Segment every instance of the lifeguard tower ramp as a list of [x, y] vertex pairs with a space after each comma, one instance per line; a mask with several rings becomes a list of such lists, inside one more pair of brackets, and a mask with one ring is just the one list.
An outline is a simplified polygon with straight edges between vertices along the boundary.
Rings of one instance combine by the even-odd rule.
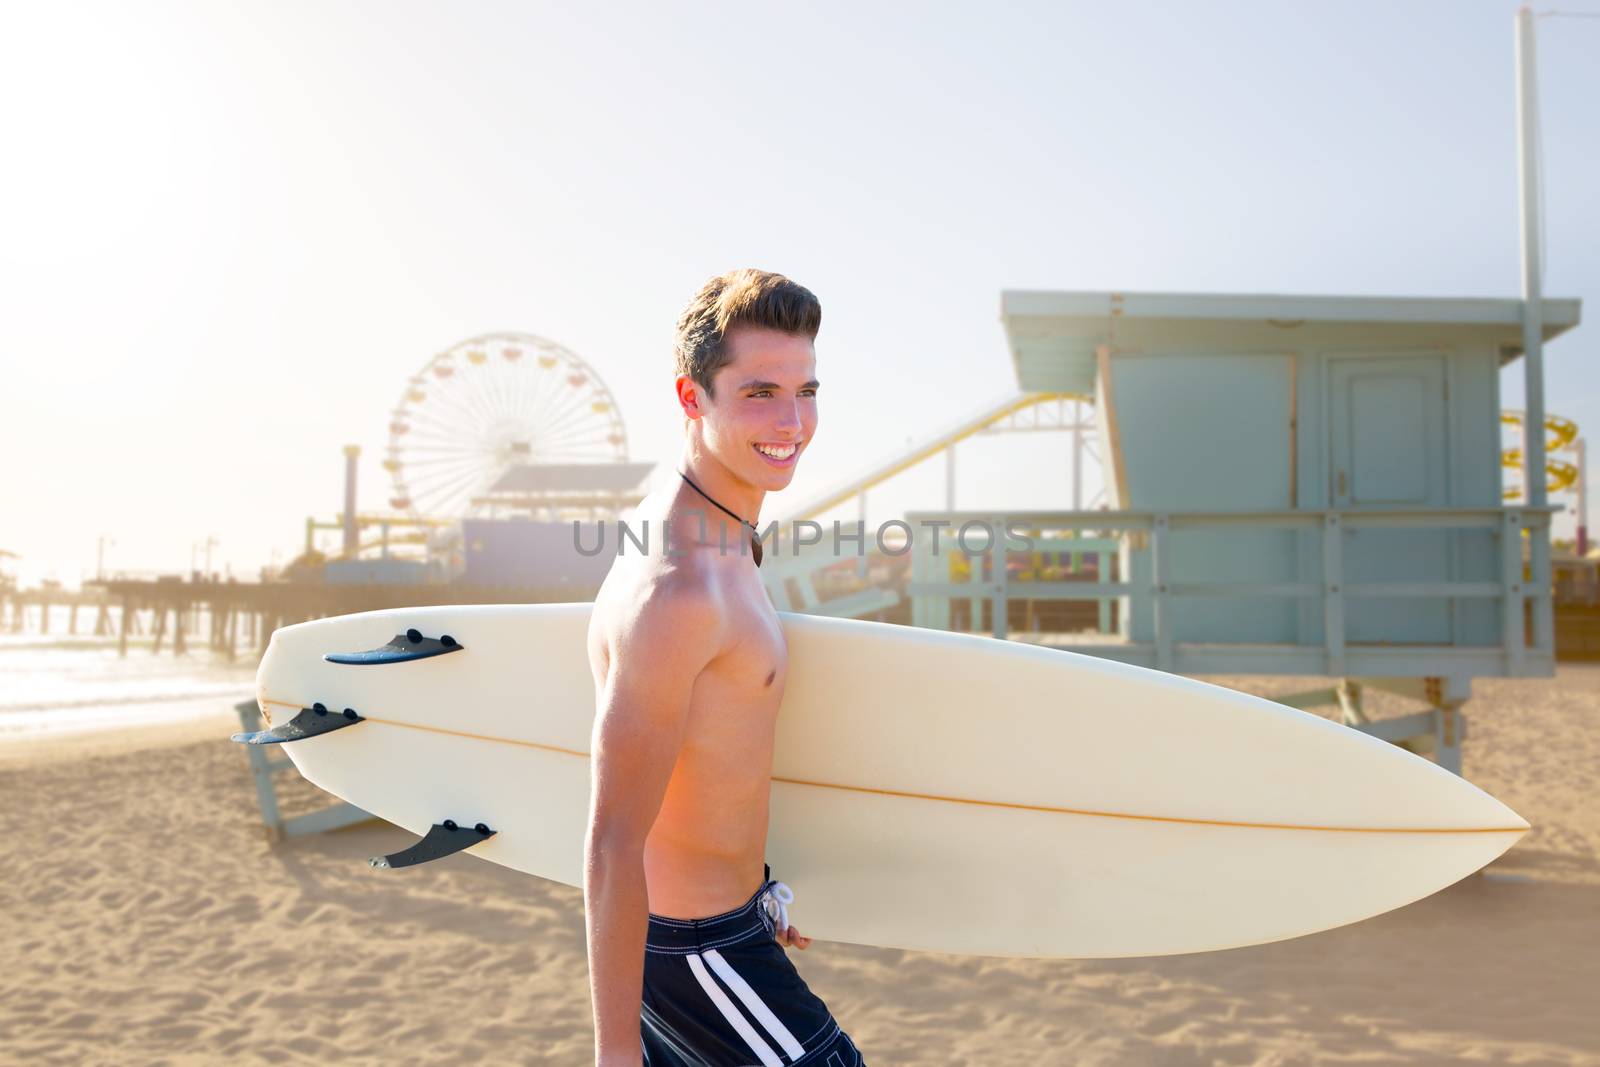
[[[979, 435], [1062, 430], [1073, 434], [1073, 488], [1078, 501], [1086, 431], [1093, 429], [1083, 416], [1086, 395], [1048, 392], [1020, 393], [1013, 390], [974, 409], [971, 413], [908, 444], [905, 449], [789, 511], [783, 521], [792, 536], [786, 550], [772, 553], [762, 567], [762, 581], [777, 609], [844, 617], [879, 616], [901, 604], [903, 577], [895, 576], [893, 562], [909, 550], [899, 540], [887, 555], [873, 537], [865, 535], [868, 492], [942, 452], [946, 465], [946, 507], [954, 507], [956, 448], [962, 442]], [[807, 545], [798, 544], [797, 528], [854, 499], [863, 532], [860, 554], [846, 563], [861, 579], [847, 594], [823, 599], [814, 584], [829, 571], [838, 571], [842, 556], [817, 529], [817, 540]], [[1069, 546], [1080, 554], [1085, 546], [1076, 540]]]
[[[986, 605], [990, 633], [1008, 637], [1008, 599], [1116, 598], [1114, 635], [1042, 635], [1037, 639], [1075, 651], [1187, 674], [1325, 675], [1341, 681], [1331, 689], [1284, 699], [1301, 705], [1337, 696], [1351, 724], [1437, 752], [1441, 762], [1459, 769], [1460, 717], [1473, 677], [1547, 676], [1553, 669], [1549, 560], [1549, 508], [1507, 507], [1501, 496], [1499, 371], [1521, 353], [1521, 302], [1513, 300], [1360, 298], [1013, 291], [1003, 294], [1003, 317], [1019, 385], [1026, 392], [1092, 393], [1109, 511], [923, 512], [907, 516], [912, 525], [931, 520], [1017, 529], [1045, 538], [1091, 534], [1117, 541], [1116, 571], [1093, 582], [1021, 582], [1009, 577], [1003, 541], [960, 582], [920, 538], [913, 561], [913, 622], [948, 628], [953, 598]], [[1404, 723], [1367, 723], [1358, 698], [1362, 683], [1426, 699], [1431, 710]], [[1579, 322], [1578, 300], [1545, 300], [1544, 336], [1553, 338]]]

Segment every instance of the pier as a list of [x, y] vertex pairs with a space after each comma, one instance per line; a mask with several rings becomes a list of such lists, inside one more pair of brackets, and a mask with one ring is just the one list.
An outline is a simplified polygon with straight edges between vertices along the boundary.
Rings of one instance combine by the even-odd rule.
[[196, 640], [230, 660], [247, 651], [260, 656], [276, 628], [313, 619], [356, 612], [423, 605], [510, 603], [552, 603], [594, 599], [595, 589], [533, 588], [457, 584], [387, 585], [342, 585], [308, 581], [245, 582], [213, 579], [186, 580], [175, 576], [152, 579], [113, 579], [87, 583], [76, 594], [57, 589], [7, 590], [0, 594], [0, 618], [8, 632], [49, 634], [51, 607], [70, 606], [68, 635], [77, 634], [79, 608], [94, 612], [93, 636], [116, 637], [119, 655], [127, 656], [130, 638], [149, 638], [153, 654], [169, 648], [174, 656], [184, 655]]

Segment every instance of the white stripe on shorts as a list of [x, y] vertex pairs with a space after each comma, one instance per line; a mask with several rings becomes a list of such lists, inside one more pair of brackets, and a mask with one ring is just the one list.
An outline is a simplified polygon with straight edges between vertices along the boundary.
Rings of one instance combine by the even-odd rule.
[[797, 1060], [804, 1055], [804, 1048], [742, 977], [738, 974], [718, 951], [714, 949], [704, 952], [704, 958], [715, 972], [734, 993], [754, 1017], [778, 1043], [791, 1060]]
[[746, 1042], [764, 1067], [783, 1067], [783, 1061], [761, 1037], [743, 1016], [707, 971], [700, 954], [687, 954], [686, 959], [691, 970], [708, 996], [732, 1027]]

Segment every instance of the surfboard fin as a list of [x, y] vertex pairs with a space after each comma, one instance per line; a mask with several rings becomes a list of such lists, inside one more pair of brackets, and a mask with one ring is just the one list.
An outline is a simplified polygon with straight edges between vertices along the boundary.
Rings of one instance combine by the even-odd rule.
[[412, 661], [463, 650], [463, 646], [448, 634], [435, 638], [426, 637], [413, 627], [402, 634], [397, 634], [388, 644], [372, 650], [348, 653], [326, 653], [323, 657], [325, 661], [338, 664], [359, 665], [374, 665]]
[[363, 717], [350, 708], [344, 709], [342, 713], [331, 712], [321, 702], [298, 712], [291, 720], [269, 729], [250, 733], [237, 733], [232, 735], [232, 741], [249, 744], [270, 744], [291, 742], [321, 735], [365, 721]]
[[407, 848], [392, 854], [370, 858], [369, 865], [374, 868], [385, 869], [412, 866], [438, 859], [465, 850], [495, 835], [496, 831], [481, 822], [470, 828], [459, 827], [452, 819], [432, 826], [426, 835]]

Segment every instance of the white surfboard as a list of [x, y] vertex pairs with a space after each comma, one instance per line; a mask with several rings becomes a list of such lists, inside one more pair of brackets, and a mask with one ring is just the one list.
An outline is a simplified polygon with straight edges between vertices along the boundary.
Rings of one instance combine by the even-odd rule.
[[[819, 939], [990, 956], [1116, 957], [1195, 952], [1280, 940], [1357, 921], [1424, 897], [1493, 861], [1529, 828], [1512, 810], [1469, 783], [1399, 748], [1309, 714], [1208, 684], [1107, 660], [981, 637], [863, 622], [784, 614], [791, 666], [776, 739], [768, 857], [775, 875], [795, 888], [794, 924]], [[270, 725], [344, 726], [282, 746], [309, 781], [421, 836], [448, 819], [477, 856], [548, 879], [580, 885], [595, 698], [584, 645], [591, 604], [435, 607], [362, 613], [292, 626], [276, 631], [258, 673], [258, 697]], [[324, 655], [381, 649], [375, 663], [331, 663]]]

